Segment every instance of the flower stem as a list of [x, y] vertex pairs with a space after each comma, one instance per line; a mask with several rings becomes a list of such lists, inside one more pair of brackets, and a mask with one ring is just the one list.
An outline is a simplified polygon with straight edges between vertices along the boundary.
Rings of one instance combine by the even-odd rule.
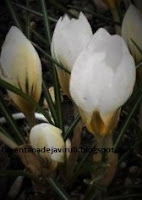
[[29, 113], [25, 113], [26, 118], [29, 126], [30, 128], [30, 129], [37, 124], [35, 116], [35, 113], [33, 112], [27, 112]]
[[[93, 160], [94, 162], [98, 162], [105, 161], [108, 166], [105, 170], [104, 176], [100, 179], [100, 184], [105, 185], [103, 186], [108, 186], [111, 182], [115, 174], [117, 168], [118, 158], [117, 154], [113, 152], [113, 141], [112, 134], [109, 134], [105, 136], [98, 136], [98, 134], [96, 138], [97, 144], [97, 150], [99, 147], [102, 151], [103, 148], [105, 153], [103, 154], [100, 152], [96, 154], [93, 156]], [[101, 175], [98, 173], [102, 173], [102, 170], [98, 169], [93, 176], [97, 174], [97, 175]]]

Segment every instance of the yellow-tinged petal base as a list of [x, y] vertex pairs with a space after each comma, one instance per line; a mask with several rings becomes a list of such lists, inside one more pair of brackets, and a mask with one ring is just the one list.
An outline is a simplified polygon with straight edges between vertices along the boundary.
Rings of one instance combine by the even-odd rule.
[[61, 69], [57, 69], [57, 73], [58, 75], [59, 81], [61, 88], [63, 91], [65, 95], [66, 95], [71, 99], [70, 93], [69, 90], [70, 74], [69, 74], [63, 70]]
[[116, 127], [118, 123], [119, 119], [120, 111], [120, 109], [117, 111], [113, 113], [110, 113], [105, 116], [101, 117], [100, 113], [97, 111], [96, 111], [91, 115], [89, 115], [89, 114], [85, 112], [80, 109], [79, 108], [79, 112], [82, 118], [82, 119], [86, 126], [89, 132], [90, 132], [95, 135], [97, 134], [98, 135], [104, 136], [113, 132], [113, 131]]

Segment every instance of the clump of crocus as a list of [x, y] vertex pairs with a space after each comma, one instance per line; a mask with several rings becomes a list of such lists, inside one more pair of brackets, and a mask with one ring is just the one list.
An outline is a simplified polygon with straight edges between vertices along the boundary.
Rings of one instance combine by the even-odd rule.
[[51, 165], [49, 166], [55, 169], [57, 167], [58, 163], [63, 163], [64, 161], [64, 152], [65, 144], [62, 135], [62, 131], [58, 128], [50, 124], [46, 123], [42, 123], [33, 127], [30, 132], [30, 143], [32, 147], [37, 149], [37, 148], [41, 149], [45, 148], [45, 152], [40, 152], [39, 155], [41, 157]]
[[[62, 64], [64, 68], [71, 72], [74, 63], [76, 59], [80, 53], [87, 45], [91, 38], [93, 34], [90, 25], [87, 20], [84, 14], [82, 13], [81, 12], [78, 19], [70, 19], [66, 14], [65, 16], [60, 18], [57, 23], [53, 34], [51, 48], [52, 57], [60, 64]], [[58, 67], [57, 66], [57, 70], [60, 84], [63, 91], [66, 95], [70, 97], [69, 90], [69, 84], [70, 74], [69, 74], [63, 70]]]
[[[25, 93], [29, 95], [37, 102], [38, 102], [41, 94], [41, 86], [42, 80], [41, 63], [39, 57], [35, 49], [31, 43], [17, 27], [13, 26], [9, 31], [7, 35], [4, 43], [2, 47], [1, 55], [0, 59], [1, 69], [1, 78], [5, 79], [7, 81], [11, 84], [20, 89]], [[10, 97], [14, 103], [26, 116], [26, 117], [30, 119], [33, 114], [35, 108], [32, 104], [25, 100], [21, 97], [12, 92], [8, 91], [8, 93]]]
[[122, 36], [125, 40], [128, 45], [133, 56], [136, 62], [138, 62], [142, 60], [142, 54], [139, 49], [139, 47], [142, 51], [142, 41], [141, 37], [142, 33], [142, 14], [135, 6], [131, 4], [128, 9], [125, 15], [124, 16], [122, 24], [122, 28], [121, 33], [122, 31]]

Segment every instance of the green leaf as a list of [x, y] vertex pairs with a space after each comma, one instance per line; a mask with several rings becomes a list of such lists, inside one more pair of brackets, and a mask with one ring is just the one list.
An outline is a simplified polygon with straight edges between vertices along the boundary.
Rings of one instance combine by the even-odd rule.
[[53, 117], [54, 121], [55, 121], [55, 125], [57, 125], [57, 115], [54, 104], [51, 97], [47, 87], [44, 81], [43, 81], [42, 85], [43, 83], [43, 90], [45, 98], [49, 106], [49, 108]]
[[15, 122], [15, 121], [12, 116], [5, 102], [4, 102], [2, 93], [0, 91], [0, 108], [4, 115], [6, 119], [8, 124], [9, 124], [12, 129], [14, 134], [15, 134], [16, 138], [16, 141], [21, 144], [26, 142], [19, 129], [16, 123]]
[[131, 40], [137, 49], [141, 54], [142, 56], [142, 50], [136, 42], [131, 38]]
[[3, 88], [11, 91], [18, 95], [19, 95], [29, 102], [30, 103], [37, 108], [37, 110], [43, 114], [49, 122], [50, 124], [54, 124], [53, 123], [48, 113], [49, 112], [44, 111], [44, 109], [40, 106], [39, 105], [32, 97], [22, 92], [23, 91], [17, 88], [11, 84], [1, 79], [0, 80], [0, 86]]
[[77, 18], [76, 15], [72, 14], [69, 10], [58, 1], [54, 0], [49, 0], [49, 1], [52, 5], [60, 10], [64, 13], [68, 14], [70, 17]]
[[47, 12], [45, 0], [40, 0], [40, 2], [42, 10], [43, 15], [44, 23], [45, 30], [48, 43], [51, 44], [51, 33], [49, 21], [48, 14]]
[[110, 24], [115, 24], [119, 26], [121, 26], [121, 23], [119, 22], [113, 21], [113, 20], [106, 17], [101, 14], [94, 12], [91, 11], [85, 8], [81, 8], [76, 6], [69, 5], [68, 7], [72, 9], [76, 9], [75, 10], [84, 12], [92, 14], [94, 17], [101, 19]]
[[54, 60], [51, 56], [52, 55], [50, 55], [36, 44], [33, 42], [32, 43], [35, 47], [36, 48], [44, 55], [58, 67], [66, 72], [66, 73], [71, 74], [71, 72], [66, 69], [60, 64]]
[[6, 3], [10, 11], [14, 21], [17, 27], [21, 30], [22, 30], [20, 21], [17, 16], [16, 12], [14, 10], [10, 0], [6, 0]]
[[68, 129], [67, 129], [65, 133], [64, 138], [66, 140], [68, 136], [72, 131], [79, 121], [80, 120], [80, 116], [78, 115], [72, 122]]
[[0, 140], [4, 143], [9, 147], [12, 149], [13, 149], [17, 147], [19, 146], [11, 139], [9, 139], [11, 138], [5, 135], [5, 134], [0, 131]]
[[139, 95], [138, 93], [137, 99], [131, 108], [131, 110], [127, 118], [123, 124], [123, 125], [118, 135], [118, 137], [114, 145], [114, 151], [116, 150], [119, 145], [120, 142], [122, 137], [123, 137], [123, 135], [128, 127], [135, 112], [137, 108], [141, 102], [142, 98], [142, 92], [140, 89], [139, 91]]
[[[57, 126], [64, 132], [63, 118], [62, 115], [61, 98], [59, 82], [55, 66], [54, 66], [52, 62], [51, 67], [52, 65], [51, 70], [51, 75], [53, 79], [53, 82], [55, 94], [55, 102], [56, 110], [58, 118], [58, 122]], [[44, 22], [44, 24], [46, 36], [47, 39], [49, 44], [51, 44], [51, 33], [49, 21], [47, 12], [45, 0], [40, 0], [40, 2], [43, 14]], [[47, 46], [48, 48], [48, 45]]]
[[51, 178], [48, 178], [46, 179], [47, 181], [51, 186], [54, 191], [60, 196], [62, 200], [71, 200], [71, 199], [67, 193], [62, 189], [64, 188], [61, 188], [61, 186]]
[[[37, 11], [34, 10], [30, 8], [20, 4], [19, 3], [11, 2], [12, 4], [27, 11], [33, 14], [37, 15], [41, 17], [43, 17], [43, 14], [41, 12]], [[52, 17], [48, 16], [50, 17], [48, 17], [50, 21], [57, 22], [57, 20]]]
[[[31, 34], [30, 27], [30, 13], [28, 12], [26, 12], [26, 34], [28, 39], [30, 39]], [[30, 4], [29, 6], [30, 3], [29, 0], [26, 0], [26, 4], [29, 9]]]

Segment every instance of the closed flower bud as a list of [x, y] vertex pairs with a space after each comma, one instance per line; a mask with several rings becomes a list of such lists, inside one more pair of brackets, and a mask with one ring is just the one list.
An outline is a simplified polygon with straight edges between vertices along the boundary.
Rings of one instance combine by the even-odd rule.
[[[2, 47], [1, 55], [0, 59], [1, 69], [1, 75], [3, 79], [4, 79], [11, 84], [20, 89], [25, 93], [29, 95], [37, 102], [38, 102], [41, 94], [41, 84], [42, 80], [41, 63], [38, 55], [35, 49], [31, 43], [17, 27], [13, 26], [12, 26], [7, 35], [4, 43]], [[10, 97], [14, 103], [23, 113], [27, 115], [27, 113], [35, 111], [34, 110], [34, 106], [30, 103], [28, 102], [18, 95], [17, 95], [12, 92], [8, 91], [8, 93]]]
[[132, 93], [135, 81], [135, 66], [134, 61], [124, 41], [120, 36], [116, 35], [112, 36], [104, 29], [100, 28], [94, 35], [88, 46], [85, 49], [79, 56], [74, 64], [71, 76], [70, 89], [71, 94], [72, 98], [78, 107], [80, 111], [81, 116], [89, 131], [96, 134], [104, 135], [113, 131], [117, 124], [119, 116], [119, 108], [125, 103]]
[[45, 147], [45, 152], [40, 152], [40, 156], [44, 159], [50, 161], [48, 162], [54, 161], [58, 163], [60, 163], [64, 162], [64, 154], [63, 150], [65, 147], [64, 141], [61, 134], [62, 134], [62, 131], [58, 128], [50, 124], [46, 123], [42, 123], [42, 124], [37, 125], [32, 128], [30, 134], [30, 143], [33, 148], [39, 148], [41, 149]]
[[123, 19], [122, 26], [122, 37], [124, 38], [127, 43], [134, 58], [136, 62], [137, 62], [141, 61], [142, 57], [142, 55], [135, 44], [134, 45], [134, 41], [142, 51], [142, 41], [141, 37], [142, 33], [142, 15], [138, 9], [133, 5], [131, 4], [128, 9]]
[[[92, 31], [90, 25], [87, 20], [84, 14], [82, 13], [81, 12], [78, 19], [70, 19], [66, 14], [62, 19], [62, 17], [59, 19], [57, 23], [54, 31], [52, 40], [51, 49], [52, 56], [58, 63], [63, 65], [67, 70], [71, 72], [74, 63], [76, 59], [82, 50], [85, 48], [92, 36]], [[69, 91], [69, 83], [70, 75], [68, 74], [63, 70], [61, 70], [58, 66], [57, 69], [59, 80], [61, 87], [66, 95], [70, 96]]]

